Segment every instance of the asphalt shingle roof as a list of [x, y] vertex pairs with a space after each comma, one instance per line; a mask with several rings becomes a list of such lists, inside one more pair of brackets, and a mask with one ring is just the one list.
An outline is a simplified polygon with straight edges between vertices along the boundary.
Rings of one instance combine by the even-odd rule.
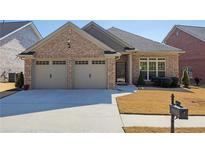
[[190, 26], [182, 25], [176, 25], [176, 27], [185, 32], [203, 41], [205, 41], [205, 27]]
[[113, 27], [107, 30], [110, 32], [121, 39], [129, 44], [134, 47], [135, 47], [136, 50], [143, 51], [149, 51], [147, 52], [154, 51], [152, 52], [157, 51], [180, 51], [182, 50], [165, 44], [148, 39], [138, 35], [132, 34], [134, 33], [127, 32], [123, 30]]
[[1, 38], [18, 29], [27, 24], [31, 22], [32, 21], [19, 21], [15, 22], [0, 22], [0, 38]]

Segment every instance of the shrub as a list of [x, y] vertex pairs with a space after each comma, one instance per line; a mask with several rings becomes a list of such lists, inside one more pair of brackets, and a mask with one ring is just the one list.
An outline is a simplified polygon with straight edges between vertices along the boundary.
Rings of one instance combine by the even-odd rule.
[[184, 69], [182, 79], [182, 84], [183, 84], [185, 88], [189, 88], [190, 83], [190, 79], [189, 78], [187, 69]]
[[173, 81], [172, 78], [166, 77], [162, 78], [161, 77], [161, 82], [160, 86], [163, 87], [167, 88], [170, 87], [171, 87]]
[[202, 79], [201, 79], [197, 77], [195, 77], [194, 80], [197, 86], [199, 86], [200, 82]]
[[141, 85], [141, 86], [145, 85], [145, 82], [142, 74], [141, 71], [138, 79], [137, 84], [137, 85]]
[[172, 81], [171, 87], [179, 87], [179, 78], [175, 77], [171, 77]]
[[24, 77], [22, 71], [21, 73], [17, 75], [17, 78], [15, 83], [15, 87], [20, 88], [22, 88], [24, 84]]
[[154, 84], [154, 86], [160, 86], [161, 84], [161, 78], [159, 77], [153, 77], [151, 80], [151, 82], [155, 83]]

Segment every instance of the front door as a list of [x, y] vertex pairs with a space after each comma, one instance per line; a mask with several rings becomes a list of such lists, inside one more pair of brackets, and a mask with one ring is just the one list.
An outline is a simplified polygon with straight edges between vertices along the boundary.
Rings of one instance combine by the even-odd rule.
[[126, 62], [117, 62], [116, 65], [116, 80], [117, 84], [126, 84]]

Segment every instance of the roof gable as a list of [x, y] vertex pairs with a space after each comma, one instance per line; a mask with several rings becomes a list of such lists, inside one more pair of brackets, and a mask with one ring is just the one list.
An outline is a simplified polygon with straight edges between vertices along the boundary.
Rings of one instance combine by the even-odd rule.
[[23, 21], [21, 22], [1, 22], [0, 25], [0, 38], [2, 38], [15, 31], [22, 27], [31, 23], [31, 21]]
[[[52, 48], [56, 48], [56, 46], [60, 46], [58, 47], [62, 49], [60, 50], [59, 51], [60, 52], [64, 52], [61, 56], [67, 52], [68, 48], [65, 49], [64, 47], [68, 40], [69, 40], [71, 41], [71, 47], [73, 43], [74, 44], [77, 49], [77, 45], [76, 42], [72, 42], [75, 38], [73, 38], [73, 37], [80, 36], [82, 36], [79, 38], [84, 38], [80, 40], [84, 43], [80, 45], [85, 45], [86, 43], [86, 42], [91, 45], [93, 45], [99, 49], [99, 48], [105, 51], [109, 50], [110, 51], [114, 51], [113, 49], [104, 44], [87, 33], [79, 28], [77, 26], [70, 22], [68, 22], [49, 35], [32, 46], [25, 51], [20, 54], [21, 55], [30, 55], [30, 53], [34, 54], [35, 52], [38, 53], [39, 49], [44, 48], [44, 49], [46, 53], [47, 51], [54, 52], [58, 52], [58, 51], [58, 49], [55, 51], [51, 51]], [[74, 35], [72, 36], [72, 32], [71, 31], [75, 32], [75, 36]], [[42, 50], [41, 50], [42, 54], [44, 51]], [[61, 35], [62, 35], [62, 37], [58, 36]], [[56, 39], [55, 40], [55, 41], [52, 40]], [[86, 51], [86, 46], [85, 49]], [[77, 50], [76, 53], [78, 52]], [[46, 46], [48, 47], [45, 47]]]
[[114, 27], [108, 29], [108, 31], [120, 38], [124, 41], [128, 43], [134, 47], [135, 47], [136, 50], [141, 51], [153, 52], [156, 51], [156, 52], [163, 51], [181, 51], [180, 49], [173, 47], [170, 46], [162, 43], [151, 40], [135, 34], [128, 32], [125, 31]]
[[164, 39], [163, 42], [167, 42], [166, 41], [172, 33], [174, 33], [176, 29], [178, 29], [198, 39], [205, 42], [205, 27], [192, 26], [182, 25], [174, 25], [176, 26], [172, 26], [174, 27], [172, 28]]
[[124, 51], [126, 49], [132, 49], [135, 47], [133, 47], [129, 44], [125, 42], [118, 37], [114, 35], [107, 30], [102, 27], [94, 22], [92, 20], [91, 22], [84, 26], [82, 29], [88, 33], [102, 42], [109, 46], [117, 51]]
[[180, 25], [176, 25], [176, 27], [185, 32], [195, 37], [196, 38], [201, 39], [199, 40], [205, 41], [205, 27], [190, 26]]

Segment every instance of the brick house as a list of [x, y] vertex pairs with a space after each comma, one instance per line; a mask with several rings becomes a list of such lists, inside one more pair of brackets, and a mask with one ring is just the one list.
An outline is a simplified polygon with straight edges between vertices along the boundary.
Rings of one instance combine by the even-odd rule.
[[25, 62], [25, 83], [30, 85], [31, 88], [38, 89], [66, 88], [70, 89], [77, 88], [106, 88], [110, 89], [115, 87], [118, 84], [131, 84], [136, 83], [137, 79], [138, 79], [140, 70], [142, 71], [145, 80], [149, 81], [152, 77], [159, 76], [178, 76], [179, 72], [178, 67], [178, 55], [184, 52], [179, 49], [157, 42], [145, 38], [113, 27], [107, 30], [93, 22], [91, 22], [82, 28], [77, 27], [74, 23], [69, 22], [64, 25], [55, 31], [20, 54], [19, 55]]
[[24, 70], [24, 62], [17, 57], [17, 55], [35, 43], [42, 38], [42, 37], [35, 26], [31, 21], [19, 21], [15, 22], [1, 22], [0, 25], [0, 80], [8, 80], [8, 77], [14, 76], [9, 80], [14, 80], [15, 76], [14, 74], [16, 73], [23, 72]]
[[188, 26], [180, 25], [175, 25], [168, 34], [163, 41], [164, 43], [181, 49], [187, 52], [184, 54], [180, 55], [179, 59], [180, 73], [181, 74], [184, 68], [188, 68], [190, 77], [193, 79], [197, 77], [201, 78], [203, 83], [205, 83], [205, 34], [205, 27]]

